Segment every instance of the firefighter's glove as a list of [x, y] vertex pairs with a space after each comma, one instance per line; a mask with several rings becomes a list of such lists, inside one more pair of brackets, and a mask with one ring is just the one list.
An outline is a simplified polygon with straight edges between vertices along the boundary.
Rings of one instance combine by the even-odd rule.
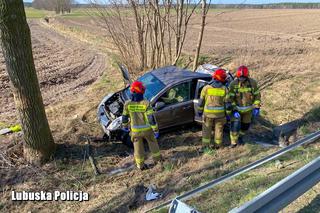
[[258, 108], [254, 108], [252, 113], [254, 117], [258, 117], [260, 114], [260, 109]]
[[198, 112], [198, 116], [201, 117], [202, 117], [203, 113], [204, 112]]
[[229, 122], [231, 120], [229, 115], [226, 115], [226, 120]]
[[160, 135], [159, 132], [154, 132], [154, 135], [156, 139], [158, 139]]
[[233, 113], [233, 117], [237, 119], [241, 118], [240, 117], [240, 113], [238, 111], [234, 111]]
[[125, 127], [121, 129], [123, 130], [123, 131], [127, 133], [131, 132], [130, 131], [128, 127]]

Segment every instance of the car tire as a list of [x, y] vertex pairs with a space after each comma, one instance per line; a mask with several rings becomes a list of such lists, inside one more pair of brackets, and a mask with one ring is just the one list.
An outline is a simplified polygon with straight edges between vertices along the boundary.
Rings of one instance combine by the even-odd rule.
[[121, 140], [123, 144], [131, 148], [133, 148], [133, 144], [131, 140], [131, 138], [129, 134], [125, 134], [122, 138], [122, 140]]

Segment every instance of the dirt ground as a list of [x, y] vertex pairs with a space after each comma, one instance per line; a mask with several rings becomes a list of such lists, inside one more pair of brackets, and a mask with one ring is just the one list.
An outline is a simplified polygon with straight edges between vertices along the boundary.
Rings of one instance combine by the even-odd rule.
[[[92, 143], [94, 155], [103, 174], [99, 176], [94, 176], [89, 162], [84, 160], [85, 141], [84, 136], [101, 137], [101, 130], [96, 120], [96, 108], [103, 95], [122, 88], [122, 81], [118, 70], [112, 66], [113, 48], [106, 39], [106, 32], [87, 17], [68, 18], [58, 17], [46, 24], [41, 20], [31, 20], [30, 24], [35, 62], [48, 117], [55, 140], [59, 145], [57, 153], [52, 162], [40, 168], [25, 164], [21, 158], [21, 137], [14, 135], [0, 138], [0, 147], [4, 144], [8, 149], [9, 162], [2, 163], [0, 157], [0, 211], [13, 212], [142, 212], [160, 202], [146, 202], [143, 197], [146, 187], [153, 183], [164, 195], [162, 202], [211, 179], [218, 177], [275, 151], [278, 147], [264, 148], [252, 141], [270, 142], [271, 124], [281, 124], [307, 115], [312, 109], [319, 110], [320, 98], [320, 77], [317, 72], [320, 67], [320, 30], [317, 22], [320, 18], [320, 10], [229, 10], [225, 12], [215, 12], [209, 13], [202, 52], [209, 62], [221, 65], [232, 70], [242, 64], [247, 64], [252, 71], [252, 76], [258, 79], [260, 84], [267, 85], [262, 91], [263, 104], [262, 108], [263, 124], [255, 125], [246, 138], [248, 145], [232, 150], [226, 148], [204, 154], [199, 153], [201, 138], [200, 127], [190, 127], [163, 134], [159, 141], [165, 161], [162, 168], [158, 165], [147, 171], [130, 170], [112, 176], [111, 171], [132, 165], [133, 158], [131, 150], [120, 143], [106, 143], [96, 142]], [[64, 190], [84, 191], [90, 194], [90, 202], [10, 202], [11, 190], [45, 191]], [[12, 124], [18, 121], [15, 115], [13, 99], [9, 86], [9, 81], [5, 71], [4, 59], [0, 55], [0, 122]], [[194, 18], [188, 33], [184, 54], [194, 55], [199, 28]], [[313, 120], [311, 124], [300, 129], [299, 136], [320, 128], [320, 122]], [[296, 203], [288, 212], [297, 212], [300, 208], [308, 209], [308, 202], [301, 201]], [[320, 153], [319, 145], [315, 145], [303, 152], [309, 157]], [[232, 205], [223, 207], [227, 209], [241, 201], [236, 198]], [[307, 197], [311, 200], [319, 200], [316, 194]], [[292, 172], [295, 167], [291, 167], [286, 172]], [[229, 190], [219, 192], [226, 195]], [[315, 187], [315, 191], [319, 193], [319, 187]]]
[[[104, 56], [97, 52], [88, 48], [84, 45], [76, 41], [62, 35], [46, 27], [37, 20], [32, 20], [29, 24], [31, 30], [33, 51], [35, 64], [39, 80], [41, 90], [44, 100], [44, 104], [47, 106], [58, 102], [64, 100], [67, 96], [71, 96], [80, 92], [99, 78], [105, 70], [105, 61]], [[0, 121], [9, 125], [16, 123], [18, 120], [15, 115], [15, 108], [12, 94], [10, 88], [9, 78], [5, 70], [4, 59], [0, 51], [0, 105]]]

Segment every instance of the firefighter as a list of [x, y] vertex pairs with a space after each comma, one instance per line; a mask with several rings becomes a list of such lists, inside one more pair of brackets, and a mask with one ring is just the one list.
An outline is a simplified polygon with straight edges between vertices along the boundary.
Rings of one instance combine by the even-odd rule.
[[225, 100], [227, 93], [226, 87], [224, 85], [226, 78], [226, 71], [223, 69], [218, 69], [212, 74], [213, 79], [209, 85], [207, 85], [202, 89], [198, 106], [198, 110], [199, 116], [203, 116], [203, 122], [202, 129], [203, 127], [202, 136], [202, 142], [204, 147], [209, 147], [211, 143], [212, 134], [212, 130], [214, 130], [214, 141], [215, 147], [219, 148], [223, 146], [223, 128], [226, 121], [226, 111]]
[[255, 80], [249, 77], [249, 71], [247, 67], [242, 65], [237, 69], [236, 76], [236, 80], [232, 81], [229, 87], [229, 92], [227, 98], [228, 105], [230, 103], [233, 109], [231, 119], [231, 129], [230, 133], [231, 145], [232, 148], [244, 144], [243, 140], [243, 136], [249, 128], [252, 121], [252, 116], [255, 117], [259, 116], [260, 110], [260, 106], [261, 98], [257, 83]]
[[[131, 95], [131, 100], [126, 101], [123, 112], [122, 119], [123, 130], [127, 132], [131, 131], [131, 139], [133, 143], [134, 147], [134, 156], [137, 167], [141, 170], [147, 169], [147, 167], [144, 163], [144, 159], [145, 153], [143, 142], [144, 138], [147, 142], [155, 163], [161, 160], [160, 150], [157, 141], [158, 136], [159, 138], [159, 133], [157, 124], [153, 115], [153, 110], [148, 101], [143, 98], [145, 88], [141, 82], [137, 81], [132, 83], [130, 89]], [[130, 124], [130, 130], [129, 130], [129, 122]]]

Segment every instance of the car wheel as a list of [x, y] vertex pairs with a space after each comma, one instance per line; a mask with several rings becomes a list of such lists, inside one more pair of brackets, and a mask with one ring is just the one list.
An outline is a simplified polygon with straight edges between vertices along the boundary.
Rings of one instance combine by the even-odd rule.
[[123, 144], [131, 148], [133, 148], [133, 144], [131, 140], [131, 138], [129, 134], [127, 134], [123, 136], [121, 141], [122, 141]]

